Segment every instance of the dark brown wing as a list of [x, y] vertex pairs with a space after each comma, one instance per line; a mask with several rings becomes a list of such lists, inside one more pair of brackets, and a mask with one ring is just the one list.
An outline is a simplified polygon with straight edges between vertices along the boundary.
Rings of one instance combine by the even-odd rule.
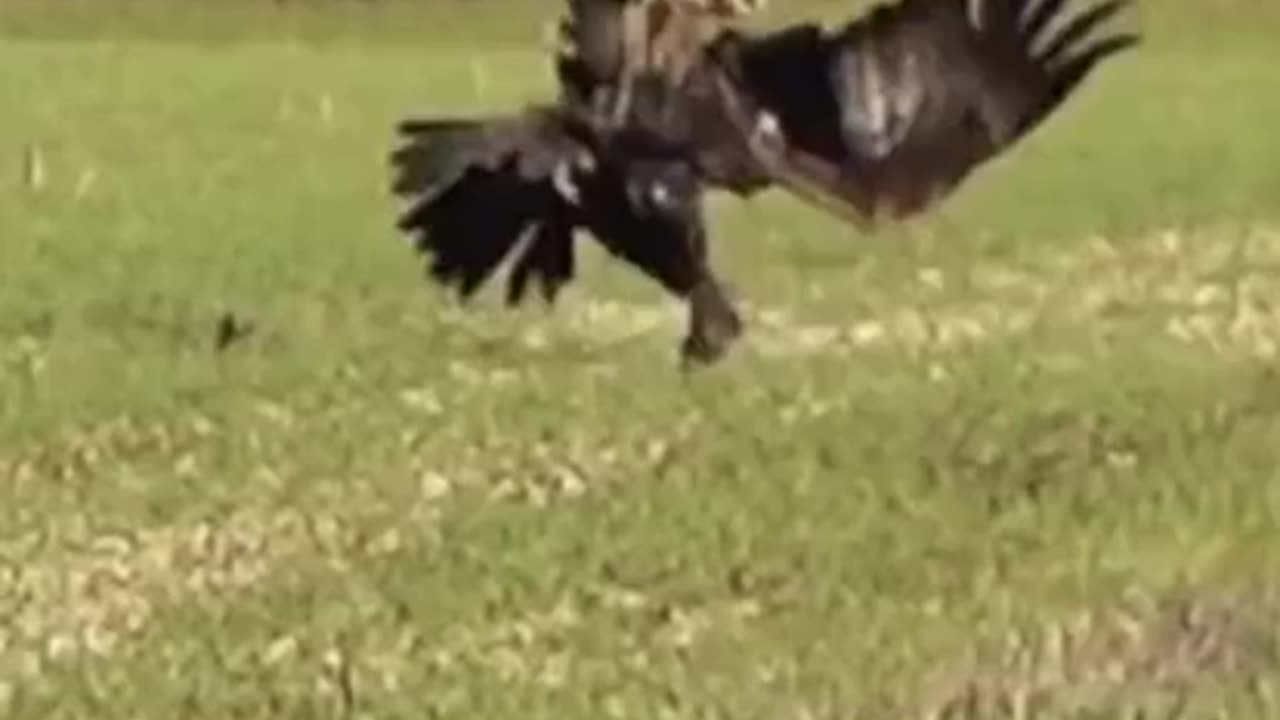
[[807, 24], [745, 41], [735, 49], [736, 74], [754, 100], [775, 116], [795, 154], [788, 162], [792, 169], [872, 217], [885, 212], [898, 218], [924, 210], [949, 193], [976, 167], [1007, 150], [1057, 109], [1102, 60], [1137, 43], [1137, 35], [1120, 33], [1091, 39], [1089, 35], [1125, 5], [1127, 0], [1107, 0], [1070, 18], [1061, 17], [1068, 0], [905, 0], [894, 6], [881, 6], [833, 34]]
[[530, 280], [536, 280], [548, 302], [573, 275], [572, 233], [574, 226], [572, 206], [555, 183], [556, 174], [566, 172], [578, 147], [559, 129], [552, 117], [533, 111], [521, 115], [494, 119], [464, 120], [442, 119], [405, 121], [399, 128], [405, 142], [392, 153], [393, 192], [410, 202], [398, 222], [399, 229], [409, 235], [417, 250], [429, 259], [429, 274], [438, 283], [455, 289], [464, 300], [478, 290], [508, 257], [516, 256], [507, 287], [508, 303], [520, 303]]
[[506, 284], [509, 303], [520, 303], [531, 280], [537, 283], [549, 302], [574, 275], [573, 232], [582, 227], [607, 249], [678, 297], [688, 296], [708, 275], [701, 187], [692, 167], [661, 149], [618, 144], [596, 147], [583, 129], [531, 111], [523, 116], [485, 120], [426, 120], [401, 123], [405, 143], [392, 153], [393, 191], [410, 203], [397, 224], [428, 262], [431, 278], [468, 299], [509, 259], [515, 258]]

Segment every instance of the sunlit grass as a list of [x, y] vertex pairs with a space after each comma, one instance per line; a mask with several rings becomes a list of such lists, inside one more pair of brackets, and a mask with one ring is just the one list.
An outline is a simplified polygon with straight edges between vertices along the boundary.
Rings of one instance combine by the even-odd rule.
[[[550, 90], [544, 59], [518, 13], [485, 30], [511, 33], [482, 52], [375, 40], [409, 32], [382, 19], [343, 29], [357, 9], [294, 15], [300, 36], [350, 40], [326, 45], [271, 40], [262, 10], [223, 10], [225, 25], [188, 23], [220, 41], [193, 45], [149, 14], [116, 27], [84, 9], [77, 24], [10, 8], [0, 87], [0, 603], [0, 714], [18, 718], [325, 717], [1091, 717], [1275, 717], [1277, 576], [1280, 290], [1280, 178], [1275, 50], [1247, 38], [1163, 34], [1104, 72], [1035, 137], [981, 173], [932, 219], [863, 237], [785, 198], [715, 199], [715, 255], [748, 309], [748, 338], [719, 368], [687, 379], [675, 369], [682, 314], [653, 286], [588, 246], [582, 276], [556, 309], [504, 310], [494, 295], [463, 311], [426, 286], [408, 248], [393, 233], [385, 163], [393, 123], [405, 114], [507, 108]], [[252, 333], [220, 354], [212, 348], [217, 319], [229, 311], [252, 325]], [[1193, 28], [1195, 15], [1142, 9], [1158, 28]]]

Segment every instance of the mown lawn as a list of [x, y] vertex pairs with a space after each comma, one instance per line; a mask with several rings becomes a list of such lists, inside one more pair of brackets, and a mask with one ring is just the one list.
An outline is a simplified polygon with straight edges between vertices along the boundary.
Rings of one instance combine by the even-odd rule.
[[[436, 293], [391, 225], [397, 209], [384, 190], [391, 125], [406, 113], [483, 111], [535, 99], [551, 88], [537, 28], [555, 8], [492, 9], [178, 10], [133, 4], [129, 14], [17, 0], [0, 14], [0, 610], [0, 718], [353, 717], [370, 718], [1272, 718], [1280, 715], [1280, 90], [1280, 12], [1241, 0], [1139, 7], [1149, 44], [1107, 69], [1034, 138], [984, 171], [930, 219], [864, 237], [784, 197], [715, 201], [715, 255], [748, 309], [749, 336], [719, 368], [686, 378], [675, 367], [684, 314], [653, 286], [589, 246], [581, 279], [554, 309], [503, 310], [498, 292], [463, 310]], [[216, 323], [225, 311], [252, 323], [252, 333], [220, 354], [212, 349]], [[466, 21], [445, 35], [441, 14]]]

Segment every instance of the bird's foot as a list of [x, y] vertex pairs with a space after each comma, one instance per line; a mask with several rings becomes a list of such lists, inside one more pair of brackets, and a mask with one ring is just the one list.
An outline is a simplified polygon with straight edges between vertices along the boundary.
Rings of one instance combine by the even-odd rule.
[[722, 357], [743, 332], [742, 321], [728, 299], [715, 282], [708, 280], [699, 284], [689, 295], [690, 317], [690, 330], [681, 347], [682, 368], [686, 370], [712, 365]]

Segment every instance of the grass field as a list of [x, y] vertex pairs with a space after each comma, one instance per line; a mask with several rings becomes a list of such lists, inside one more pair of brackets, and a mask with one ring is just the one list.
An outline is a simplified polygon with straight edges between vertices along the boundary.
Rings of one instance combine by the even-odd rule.
[[[719, 368], [685, 379], [675, 369], [684, 316], [657, 289], [587, 245], [583, 277], [554, 309], [502, 310], [497, 292], [462, 311], [432, 289], [391, 224], [396, 208], [384, 190], [391, 125], [404, 114], [506, 108], [551, 88], [536, 36], [551, 7], [486, 10], [171, 8], [15, 1], [0, 11], [0, 633], [0, 718], [771, 718], [1280, 718], [1280, 44], [1280, 7], [1242, 0], [1163, 2], [1138, 9], [1149, 43], [1109, 68], [1024, 146], [986, 169], [930, 219], [863, 237], [783, 197], [715, 201], [715, 255], [748, 308], [749, 336]], [[221, 355], [210, 349], [217, 319], [226, 310], [253, 322], [253, 333]], [[478, 46], [441, 29], [440, 13], [462, 19]]]

